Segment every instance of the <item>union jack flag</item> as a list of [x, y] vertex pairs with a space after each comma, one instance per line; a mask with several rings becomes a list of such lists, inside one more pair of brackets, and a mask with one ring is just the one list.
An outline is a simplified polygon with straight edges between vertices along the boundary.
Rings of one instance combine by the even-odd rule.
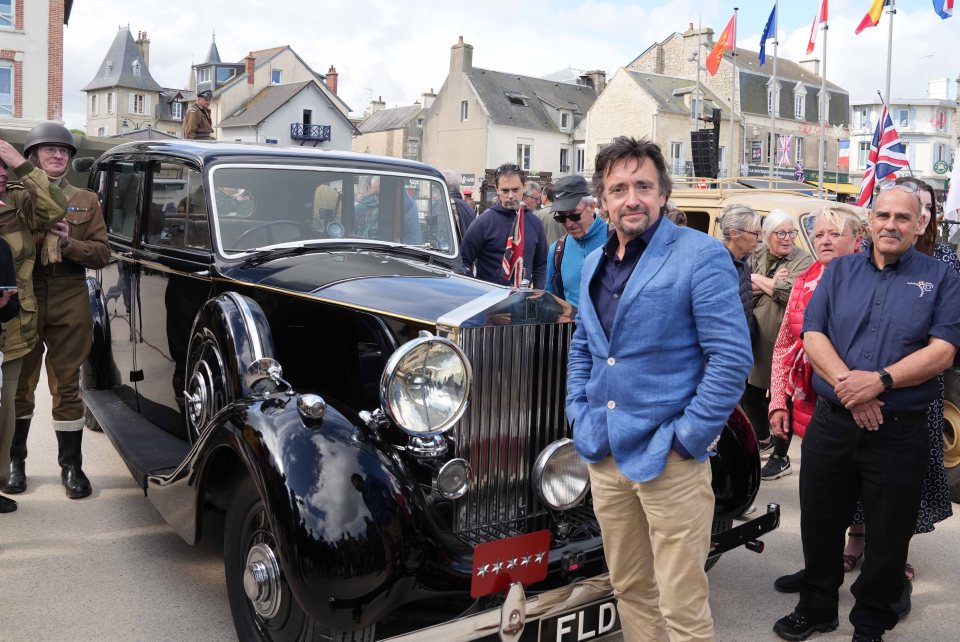
[[520, 205], [512, 235], [508, 237], [502, 263], [503, 276], [516, 288], [520, 287], [524, 272], [523, 258], [524, 250], [524, 205]]
[[781, 135], [779, 138], [779, 156], [778, 165], [785, 166], [791, 166], [790, 154], [791, 150], [792, 135], [785, 136]]
[[909, 167], [909, 163], [904, 146], [901, 142], [885, 105], [884, 105], [872, 140], [865, 171], [857, 204], [862, 207], [868, 207], [872, 201], [874, 188], [877, 181], [894, 174], [901, 169]]

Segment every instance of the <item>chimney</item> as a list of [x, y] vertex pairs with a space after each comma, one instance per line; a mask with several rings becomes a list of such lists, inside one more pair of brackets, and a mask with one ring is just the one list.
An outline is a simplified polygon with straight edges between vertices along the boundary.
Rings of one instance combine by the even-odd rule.
[[147, 36], [147, 32], [143, 31], [139, 31], [136, 43], [142, 60], [145, 67], [149, 67], [149, 51], [150, 41]]
[[255, 81], [254, 72], [255, 60], [251, 52], [245, 59], [245, 72], [247, 76], [247, 82], [249, 85], [253, 85]]
[[805, 70], [811, 73], [816, 76], [819, 76], [820, 59], [810, 59], [808, 60], [799, 61], [799, 65]]
[[370, 104], [368, 108], [368, 115], [372, 115], [372, 114], [385, 108], [385, 103], [382, 99], [382, 96], [378, 96], [377, 100], [371, 100]]
[[458, 43], [451, 47], [450, 70], [451, 73], [462, 72], [466, 73], [472, 70], [472, 64], [473, 46], [464, 42], [463, 36], [459, 36]]
[[582, 83], [593, 88], [598, 95], [605, 89], [606, 83], [606, 73], [602, 70], [592, 70], [586, 72], [579, 77]]
[[933, 79], [928, 81], [928, 98], [935, 99], [949, 100], [949, 79], [945, 77]]
[[326, 79], [326, 84], [331, 91], [336, 95], [338, 88], [338, 74], [334, 66], [332, 64], [327, 72]]
[[421, 94], [421, 98], [420, 103], [423, 109], [429, 109], [432, 105], [437, 96], [431, 87], [430, 92], [425, 92]]

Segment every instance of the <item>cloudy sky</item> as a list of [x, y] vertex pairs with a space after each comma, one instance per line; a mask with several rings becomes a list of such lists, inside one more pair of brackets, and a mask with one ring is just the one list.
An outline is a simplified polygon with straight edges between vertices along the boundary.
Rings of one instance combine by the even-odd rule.
[[[289, 45], [317, 71], [324, 74], [332, 63], [339, 73], [339, 93], [358, 116], [372, 98], [381, 97], [389, 107], [412, 104], [424, 90], [440, 90], [448, 69], [450, 48], [461, 34], [474, 48], [474, 66], [538, 77], [567, 67], [606, 70], [609, 76], [654, 43], [699, 21], [719, 33], [739, 5], [737, 46], [755, 51], [774, 0], [527, 0], [515, 3], [462, 4], [429, 0], [398, 2], [391, 0], [275, 0], [255, 3], [248, 0], [214, 0], [153, 2], [146, 0], [82, 0], [75, 2], [65, 36], [64, 117], [68, 126], [82, 129], [85, 124], [85, 95], [79, 90], [93, 78], [119, 28], [129, 26], [131, 32], [146, 31], [151, 41], [149, 68], [154, 78], [164, 87], [185, 87], [192, 63], [204, 60], [214, 32], [222, 60], [238, 62], [251, 50]], [[950, 52], [960, 39], [960, 15], [942, 21], [933, 11], [931, 0], [898, 0], [894, 24], [892, 98], [926, 98], [928, 79], [960, 76], [960, 64]], [[854, 35], [855, 28], [869, 7], [872, 0], [830, 0], [828, 79], [849, 90], [853, 100], [868, 99], [884, 88], [888, 15], [883, 16], [880, 26]], [[803, 60], [810, 26], [820, 0], [780, 0], [779, 55], [794, 60]], [[815, 56], [820, 56], [822, 33]]]

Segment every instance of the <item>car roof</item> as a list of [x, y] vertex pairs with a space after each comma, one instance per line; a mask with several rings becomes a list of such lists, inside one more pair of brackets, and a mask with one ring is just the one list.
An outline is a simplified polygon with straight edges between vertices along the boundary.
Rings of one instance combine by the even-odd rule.
[[443, 175], [432, 166], [422, 163], [398, 158], [359, 153], [325, 150], [312, 147], [286, 146], [254, 143], [178, 140], [156, 140], [129, 142], [110, 149], [101, 156], [101, 160], [115, 156], [146, 154], [168, 155], [191, 160], [202, 166], [224, 161], [239, 160], [254, 162], [299, 162], [311, 164], [361, 168], [369, 170], [428, 174], [443, 181]]

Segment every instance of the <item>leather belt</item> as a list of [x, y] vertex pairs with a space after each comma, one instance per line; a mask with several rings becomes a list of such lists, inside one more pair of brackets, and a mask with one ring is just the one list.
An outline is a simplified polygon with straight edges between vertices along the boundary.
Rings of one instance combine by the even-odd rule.
[[[881, 413], [885, 418], [900, 419], [915, 419], [927, 414], [927, 409], [915, 410], [905, 410], [899, 411], [882, 408]], [[848, 416], [852, 416], [852, 412], [843, 406], [823, 397], [818, 397], [818, 403], [822, 404], [832, 412]]]

